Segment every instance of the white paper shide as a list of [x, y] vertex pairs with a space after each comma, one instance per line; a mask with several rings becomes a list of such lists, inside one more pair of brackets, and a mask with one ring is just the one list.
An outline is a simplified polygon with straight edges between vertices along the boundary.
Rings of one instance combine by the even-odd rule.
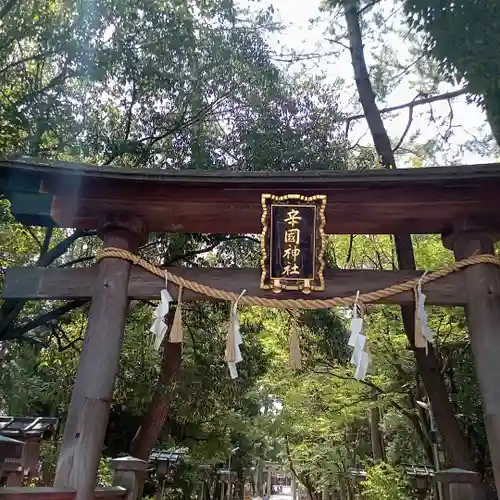
[[[415, 295], [416, 295], [416, 322], [415, 343], [416, 347], [424, 347], [427, 349], [427, 344], [433, 341], [435, 333], [428, 325], [428, 316], [425, 310], [425, 305], [426, 295], [422, 291], [422, 277], [417, 287]], [[423, 345], [420, 345], [419, 340], [420, 340]]]
[[241, 353], [240, 346], [242, 343], [242, 338], [240, 332], [240, 327], [237, 309], [237, 303], [233, 303], [231, 308], [230, 323], [230, 330], [227, 341], [225, 353], [225, 357], [229, 370], [231, 379], [237, 379], [238, 374], [236, 365], [243, 360]]
[[367, 338], [363, 333], [363, 320], [360, 316], [359, 317], [357, 299], [352, 310], [352, 315], [350, 325], [350, 336], [348, 341], [348, 345], [353, 348], [352, 356], [350, 362], [357, 367], [356, 368], [354, 377], [358, 380], [365, 380], [370, 362], [370, 356], [367, 350]]
[[169, 311], [170, 305], [172, 298], [167, 289], [167, 280], [165, 280], [165, 289], [161, 291], [161, 301], [155, 310], [154, 315], [154, 320], [153, 324], [150, 329], [150, 331], [153, 335], [154, 339], [154, 348], [158, 350], [162, 343], [167, 331], [167, 325], [165, 322], [166, 317]]
[[240, 331], [240, 325], [238, 315], [238, 303], [241, 298], [247, 291], [243, 290], [237, 299], [231, 304], [228, 335], [227, 337], [225, 353], [225, 361], [227, 362], [231, 379], [235, 379], [238, 377], [238, 373], [236, 365], [243, 360], [241, 353], [240, 346], [242, 343], [242, 339]]

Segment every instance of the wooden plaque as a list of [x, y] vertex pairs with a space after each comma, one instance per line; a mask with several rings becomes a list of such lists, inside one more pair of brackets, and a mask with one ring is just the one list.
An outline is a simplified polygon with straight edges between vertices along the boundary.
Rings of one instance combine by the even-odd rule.
[[261, 289], [270, 289], [277, 293], [283, 290], [299, 290], [305, 293], [324, 290], [324, 262], [323, 258], [325, 239], [324, 235], [326, 195], [305, 196], [293, 194], [279, 196], [268, 194], [262, 194], [262, 203], [261, 266]]

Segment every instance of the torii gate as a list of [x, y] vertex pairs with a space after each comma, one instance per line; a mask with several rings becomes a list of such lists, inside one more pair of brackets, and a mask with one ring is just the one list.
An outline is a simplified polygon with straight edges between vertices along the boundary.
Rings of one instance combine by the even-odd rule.
[[[500, 223], [497, 204], [500, 197], [500, 164], [403, 170], [295, 172], [218, 172], [143, 170], [49, 162], [22, 157], [14, 160], [0, 162], [0, 188], [11, 202], [12, 212], [18, 221], [32, 225], [99, 230], [105, 247], [113, 247], [135, 252], [149, 232], [156, 231], [234, 234], [261, 232], [261, 193], [268, 192], [278, 194], [289, 192], [306, 195], [325, 194], [328, 198], [326, 209], [326, 233], [334, 234], [438, 233], [459, 260], [474, 254], [494, 254], [493, 246]], [[88, 326], [75, 382], [59, 459], [55, 486], [76, 488], [79, 500], [88, 500], [94, 490], [123, 336], [126, 309], [129, 298], [157, 298], [165, 282], [134, 267], [129, 261], [108, 257], [91, 269], [12, 269], [7, 272], [3, 299], [92, 299]], [[497, 487], [500, 492], [500, 268], [490, 264], [479, 264], [426, 285], [427, 303], [445, 305], [465, 305], [483, 403], [486, 428]], [[379, 289], [419, 276], [419, 272], [330, 270], [325, 273], [326, 289], [314, 294], [314, 298], [340, 297]], [[238, 293], [245, 287], [249, 295], [277, 298], [272, 291], [260, 290], [258, 269], [179, 269], [179, 274], [195, 281]], [[413, 303], [413, 293], [405, 292], [380, 301], [399, 304]], [[204, 298], [186, 289], [184, 299], [189, 300]], [[286, 298], [299, 297], [300, 292], [286, 292]], [[176, 297], [177, 288], [170, 284], [171, 296]]]

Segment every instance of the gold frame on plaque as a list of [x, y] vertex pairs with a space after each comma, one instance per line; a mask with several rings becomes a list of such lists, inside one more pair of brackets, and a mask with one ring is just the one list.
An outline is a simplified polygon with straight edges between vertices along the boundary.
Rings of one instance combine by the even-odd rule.
[[[261, 199], [262, 211], [261, 222], [262, 226], [261, 239], [261, 289], [273, 290], [276, 294], [284, 290], [301, 291], [308, 294], [312, 291], [322, 291], [325, 289], [324, 272], [325, 265], [324, 256], [326, 237], [324, 229], [326, 223], [325, 212], [327, 196], [323, 195], [306, 196], [295, 194], [280, 195], [262, 194]], [[270, 269], [268, 274], [268, 260], [271, 256], [267, 254], [266, 243], [268, 236], [268, 230], [272, 229], [268, 205], [284, 203], [282, 202], [297, 202], [297, 206], [314, 206], [318, 211], [315, 216], [315, 223], [318, 222], [314, 241], [315, 245], [313, 250], [315, 262], [317, 263], [317, 270], [316, 275], [313, 280], [302, 278], [286, 278], [272, 279]], [[265, 283], [267, 277], [272, 283]], [[318, 239], [320, 244], [318, 249], [317, 241]], [[320, 203], [318, 207], [318, 200]]]

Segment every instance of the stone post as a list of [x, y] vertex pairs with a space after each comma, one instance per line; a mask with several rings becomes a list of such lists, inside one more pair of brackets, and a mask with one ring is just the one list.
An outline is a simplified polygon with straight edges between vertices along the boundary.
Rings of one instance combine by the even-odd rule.
[[114, 476], [113, 485], [122, 487], [127, 490], [126, 500], [138, 500], [141, 492], [145, 474], [147, 470], [148, 464], [147, 462], [133, 457], [128, 456], [126, 457], [113, 459], [110, 464], [110, 468], [114, 471]]

